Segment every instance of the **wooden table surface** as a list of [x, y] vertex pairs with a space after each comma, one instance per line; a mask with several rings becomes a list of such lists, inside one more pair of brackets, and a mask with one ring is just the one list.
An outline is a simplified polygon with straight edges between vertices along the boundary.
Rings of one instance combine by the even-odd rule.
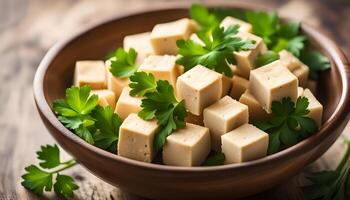
[[[24, 167], [33, 163], [37, 164], [35, 152], [39, 149], [41, 144], [53, 144], [54, 142], [40, 120], [34, 104], [32, 92], [32, 83], [35, 71], [44, 54], [53, 44], [59, 40], [97, 23], [121, 14], [134, 11], [157, 4], [176, 4], [176, 1], [133, 0], [95, 0], [0, 0], [0, 200], [21, 199], [40, 199], [22, 188], [20, 175], [24, 173]], [[349, 57], [350, 53], [350, 2], [346, 0], [335, 0], [291, 1], [285, 0], [281, 1], [251, 0], [275, 8], [282, 14], [305, 21], [315, 26], [324, 28], [326, 34], [335, 39], [341, 46]], [[305, 173], [310, 172], [308, 171], [335, 167], [344, 149], [342, 142], [338, 141], [325, 155], [294, 178], [269, 191], [247, 199], [305, 199], [299, 187], [303, 181]], [[80, 187], [75, 194], [75, 199], [141, 199], [130, 194], [125, 193], [99, 179], [80, 166], [76, 166], [66, 173], [74, 177]], [[46, 199], [57, 198], [52, 193], [45, 196]], [[349, 123], [344, 133], [350, 132], [350, 124]], [[70, 158], [65, 152], [63, 157]]]

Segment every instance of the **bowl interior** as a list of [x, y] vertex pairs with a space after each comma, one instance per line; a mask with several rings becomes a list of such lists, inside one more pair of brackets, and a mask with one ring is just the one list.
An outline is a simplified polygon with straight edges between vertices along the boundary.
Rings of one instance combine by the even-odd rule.
[[[161, 10], [133, 15], [120, 19], [108, 22], [98, 26], [79, 36], [74, 38], [66, 43], [62, 44], [63, 48], [57, 48], [59, 52], [50, 63], [44, 76], [44, 94], [47, 102], [52, 108], [52, 102], [56, 99], [64, 97], [65, 90], [72, 85], [75, 62], [78, 60], [97, 60], [105, 59], [106, 55], [122, 45], [124, 36], [149, 31], [151, 31], [155, 24], [174, 20], [188, 16], [188, 9], [169, 9], [167, 10]], [[318, 81], [318, 91], [317, 95], [324, 107], [324, 112], [323, 121], [326, 123], [335, 110], [340, 101], [343, 86], [339, 74], [339, 70], [335, 67], [332, 59], [324, 47], [320, 45], [309, 31], [302, 26], [302, 29], [307, 36], [309, 36], [309, 40], [315, 48], [322, 51], [330, 60], [332, 65], [332, 69], [326, 72], [322, 73]]]

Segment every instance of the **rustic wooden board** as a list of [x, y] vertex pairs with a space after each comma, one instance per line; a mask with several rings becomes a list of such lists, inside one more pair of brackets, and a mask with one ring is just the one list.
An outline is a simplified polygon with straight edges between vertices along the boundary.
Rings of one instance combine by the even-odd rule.
[[[40, 199], [22, 188], [20, 184], [24, 166], [36, 163], [35, 152], [43, 144], [54, 144], [53, 140], [41, 122], [35, 108], [32, 93], [32, 82], [35, 71], [41, 59], [50, 46], [61, 39], [99, 22], [117, 15], [137, 10], [157, 4], [176, 4], [178, 1], [127, 0], [102, 0], [98, 1], [70, 0], [49, 1], [37, 0], [0, 0], [0, 131], [0, 200], [17, 199]], [[350, 5], [346, 0], [328, 1], [277, 1], [252, 0], [252, 2], [263, 3], [267, 6], [278, 8], [281, 14], [294, 17], [319, 27], [324, 27], [327, 34], [334, 38], [349, 55], [350, 51], [350, 22]], [[344, 148], [339, 140], [323, 157], [309, 167], [302, 173], [276, 188], [248, 199], [300, 199], [304, 198], [299, 186], [304, 182], [304, 174], [312, 170], [334, 167], [339, 159]], [[80, 187], [75, 196], [76, 199], [141, 199], [132, 195], [124, 193], [99, 179], [80, 166], [78, 166], [66, 172], [76, 179]], [[48, 199], [56, 198], [54, 194], [49, 194], [44, 197]], [[349, 123], [344, 133], [350, 132], [350, 125]], [[64, 152], [65, 159], [70, 157]]]

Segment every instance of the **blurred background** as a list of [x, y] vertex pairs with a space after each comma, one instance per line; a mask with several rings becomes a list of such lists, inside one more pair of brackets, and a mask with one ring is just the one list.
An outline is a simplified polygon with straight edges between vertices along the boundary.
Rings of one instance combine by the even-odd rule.
[[[166, 5], [174, 5], [189, 1], [161, 0], [0, 0], [0, 200], [17, 199], [39, 199], [25, 190], [20, 186], [21, 176], [24, 166], [35, 162], [35, 151], [39, 149], [41, 144], [54, 144], [53, 140], [41, 122], [35, 107], [32, 92], [32, 83], [35, 71], [40, 61], [48, 49], [55, 43], [78, 32], [101, 22], [127, 13], [139, 11], [148, 8]], [[350, 0], [240, 0], [246, 3], [256, 3], [268, 8], [277, 10], [283, 16], [288, 16], [315, 26], [338, 43], [344, 51], [350, 57]], [[78, 181], [80, 188], [76, 193], [76, 199], [132, 199], [137, 197], [124, 193], [93, 176], [83, 168], [79, 166], [68, 172]], [[283, 193], [283, 199], [304, 199], [298, 186], [300, 181], [303, 177], [303, 173], [273, 190], [260, 195], [256, 199], [281, 199]], [[317, 168], [326, 168], [333, 167], [337, 162], [337, 156], [328, 156], [341, 151], [343, 146], [338, 141], [331, 150], [305, 172]], [[349, 123], [345, 132], [350, 132]], [[203, 3], [207, 1], [194, 1]], [[49, 194], [49, 198], [54, 196]]]

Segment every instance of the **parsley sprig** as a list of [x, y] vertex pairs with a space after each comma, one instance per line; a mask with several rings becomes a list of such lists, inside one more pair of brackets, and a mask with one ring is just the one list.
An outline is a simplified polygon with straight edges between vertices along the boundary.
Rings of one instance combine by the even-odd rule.
[[197, 34], [198, 38], [202, 41], [204, 45], [197, 43], [190, 39], [188, 40], [177, 40], [178, 54], [181, 56], [177, 59], [177, 63], [184, 66], [186, 72], [197, 65], [201, 65], [214, 70], [227, 76], [232, 76], [232, 71], [228, 64], [235, 64], [236, 62], [233, 56], [233, 52], [252, 49], [255, 41], [247, 40], [243, 40], [237, 36], [239, 25], [234, 25], [226, 29], [225, 31], [223, 27], [216, 26], [208, 35], [206, 32], [198, 32]]
[[272, 154], [277, 152], [283, 147], [291, 146], [295, 144], [302, 139], [303, 139], [316, 132], [318, 129], [316, 122], [312, 119], [306, 116], [309, 112], [308, 107], [309, 103], [307, 97], [299, 97], [296, 102], [296, 104], [292, 101], [290, 97], [284, 97], [281, 102], [275, 101], [272, 104], [272, 116], [271, 120], [255, 122], [254, 124], [259, 128], [269, 134], [269, 141], [268, 154]]
[[55, 100], [52, 107], [58, 116], [58, 120], [80, 137], [89, 143], [112, 152], [116, 152], [119, 133], [119, 128], [122, 122], [119, 116], [115, 114], [110, 106], [104, 108], [98, 105], [97, 106], [98, 96], [96, 95], [91, 95], [91, 90], [90, 86], [77, 87], [73, 86], [66, 90], [66, 98]]
[[127, 51], [122, 48], [118, 48], [115, 52], [113, 56], [109, 59], [111, 63], [110, 69], [109, 69], [112, 74], [116, 77], [121, 78], [125, 78], [130, 77], [133, 73], [137, 71], [138, 67], [136, 63], [137, 53], [135, 49], [131, 48]]
[[350, 141], [345, 139], [344, 143], [346, 144], [347, 148], [340, 162], [335, 170], [326, 170], [318, 172], [313, 173], [306, 177], [313, 183], [311, 185], [305, 186], [303, 188], [304, 193], [307, 199], [314, 200], [318, 199], [327, 200], [345, 200], [350, 198], [350, 159], [349, 161], [350, 153]]
[[267, 52], [258, 56], [256, 60], [256, 66], [258, 67], [266, 65], [274, 61], [279, 59], [280, 58], [279, 54], [273, 51], [267, 51]]
[[130, 92], [130, 96], [138, 96], [143, 97], [141, 105], [142, 110], [138, 114], [142, 119], [146, 120], [150, 120], [156, 118], [159, 126], [158, 132], [155, 136], [154, 141], [154, 147], [156, 151], [161, 150], [166, 141], [166, 137], [171, 134], [174, 130], [186, 127], [185, 126], [185, 118], [187, 114], [185, 108], [184, 101], [178, 101], [175, 96], [173, 87], [168, 83], [170, 82], [164, 80], [160, 80], [156, 81], [153, 74], [148, 74], [144, 72], [137, 72], [129, 78], [131, 82], [129, 85], [132, 90]]
[[202, 164], [205, 166], [210, 166], [223, 165], [225, 160], [225, 156], [224, 153], [220, 152], [216, 152], [218, 153], [215, 153], [209, 156], [208, 157], [204, 163]]
[[[71, 177], [66, 175], [61, 174], [61, 172], [72, 167], [76, 165], [76, 163], [74, 160], [70, 160], [63, 162], [60, 159], [60, 153], [59, 149], [57, 145], [47, 145], [45, 146], [41, 146], [41, 150], [37, 151], [37, 157], [40, 161], [39, 166], [33, 165], [27, 166], [25, 169], [26, 173], [22, 177], [23, 181], [21, 183], [24, 187], [39, 195], [42, 195], [44, 191], [50, 191], [54, 188], [55, 193], [60, 196], [67, 197], [65, 198], [73, 197], [75, 189], [76, 190], [79, 188]], [[54, 177], [56, 177], [54, 181]]]

